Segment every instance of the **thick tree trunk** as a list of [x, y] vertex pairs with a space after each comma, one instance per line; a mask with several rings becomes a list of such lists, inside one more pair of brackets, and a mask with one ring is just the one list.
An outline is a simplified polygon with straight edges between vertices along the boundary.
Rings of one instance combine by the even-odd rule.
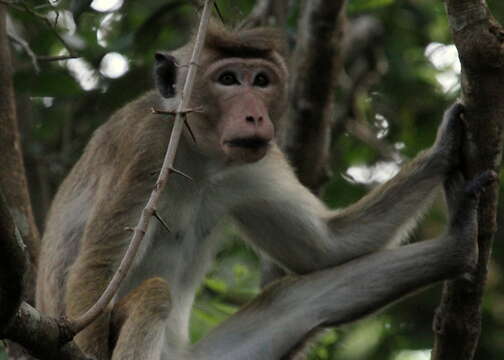
[[[470, 178], [487, 169], [494, 169], [498, 174], [502, 153], [502, 132], [504, 121], [504, 30], [492, 17], [484, 0], [446, 0], [448, 17], [463, 69], [463, 77], [462, 81], [463, 99], [466, 109], [465, 117], [467, 124], [468, 138], [464, 147], [465, 151], [464, 157], [465, 175]], [[478, 219], [479, 231], [478, 235], [479, 257], [477, 268], [470, 276], [471, 280], [461, 279], [445, 283], [442, 299], [434, 320], [435, 343], [432, 355], [432, 360], [470, 360], [474, 357], [481, 330], [481, 304], [494, 234], [496, 230], [496, 210], [498, 195], [498, 184], [494, 184], [481, 197]]]
[[0, 190], [0, 335], [10, 323], [18, 309], [22, 299], [23, 282], [26, 269], [26, 257], [24, 251], [24, 245], [20, 237], [10, 213], [3, 193]]
[[[12, 65], [8, 39], [6, 31], [6, 6], [0, 3], [0, 151], [2, 163], [0, 170], [0, 188], [3, 193], [10, 212], [20, 233], [27, 247], [28, 259], [28, 266], [24, 268], [17, 267], [1, 270], [7, 274], [13, 274], [26, 269], [24, 276], [24, 297], [28, 302], [33, 303], [34, 299], [36, 264], [39, 248], [39, 234], [33, 216], [25, 173], [17, 123], [12, 76]], [[16, 285], [13, 281], [8, 288], [3, 286], [0, 292], [0, 296], [4, 298], [0, 303], [4, 304], [6, 298], [16, 299], [11, 303], [18, 303], [17, 293], [11, 288]], [[9, 342], [9, 353], [11, 359], [29, 359], [23, 349]], [[12, 261], [1, 261], [2, 267], [12, 267], [17, 258], [15, 252], [3, 253], [3, 255]], [[4, 228], [2, 236], [8, 234]]]
[[3, 191], [10, 211], [28, 249], [29, 261], [29, 268], [26, 275], [25, 298], [32, 303], [34, 292], [34, 278], [39, 247], [39, 234], [33, 216], [25, 173], [17, 123], [12, 77], [12, 66], [8, 38], [6, 32], [6, 10], [5, 5], [0, 4], [0, 151], [2, 163], [0, 170], [0, 187]]

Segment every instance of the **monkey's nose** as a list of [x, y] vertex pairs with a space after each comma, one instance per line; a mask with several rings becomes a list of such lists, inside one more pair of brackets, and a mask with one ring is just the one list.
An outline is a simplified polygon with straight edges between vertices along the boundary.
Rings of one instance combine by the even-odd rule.
[[246, 116], [245, 120], [250, 123], [252, 123], [257, 124], [262, 122], [263, 118], [264, 117], [260, 116], [256, 119], [256, 117], [252, 116]]

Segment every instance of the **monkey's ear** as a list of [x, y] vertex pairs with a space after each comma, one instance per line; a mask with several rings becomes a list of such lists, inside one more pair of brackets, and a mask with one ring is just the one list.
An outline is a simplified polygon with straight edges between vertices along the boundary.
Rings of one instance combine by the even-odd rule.
[[168, 98], [174, 97], [176, 93], [175, 89], [176, 81], [176, 75], [177, 70], [176, 65], [176, 60], [173, 56], [163, 52], [155, 52], [155, 66], [154, 73], [156, 86], [163, 97]]

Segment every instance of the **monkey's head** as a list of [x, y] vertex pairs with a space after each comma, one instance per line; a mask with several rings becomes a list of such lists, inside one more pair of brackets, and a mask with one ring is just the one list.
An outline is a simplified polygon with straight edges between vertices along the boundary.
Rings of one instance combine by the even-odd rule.
[[[257, 29], [239, 32], [229, 32], [214, 25], [209, 29], [201, 59], [191, 101], [191, 108], [202, 109], [202, 113], [190, 113], [189, 118], [190, 125], [194, 132], [198, 146], [205, 154], [220, 157], [239, 162], [255, 162], [264, 157], [275, 135], [275, 128], [286, 106], [286, 88], [287, 72], [278, 35], [270, 29]], [[166, 98], [176, 97], [180, 93], [186, 76], [189, 59], [192, 48], [191, 43], [171, 54], [156, 52], [156, 84], [162, 96]]]

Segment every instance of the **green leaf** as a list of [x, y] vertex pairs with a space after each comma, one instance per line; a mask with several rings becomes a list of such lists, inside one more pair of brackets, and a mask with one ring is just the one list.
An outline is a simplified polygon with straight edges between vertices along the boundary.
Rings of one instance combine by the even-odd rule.
[[16, 73], [14, 79], [16, 91], [28, 93], [32, 96], [56, 97], [60, 96], [65, 97], [74, 96], [82, 93], [83, 91], [73, 77], [71, 76], [63, 70], [43, 69], [38, 75], [33, 73], [33, 71], [25, 71]]
[[222, 280], [214, 277], [212, 278], [207, 278], [205, 281], [205, 285], [212, 290], [216, 292], [221, 294], [226, 292], [228, 288], [228, 285]]

